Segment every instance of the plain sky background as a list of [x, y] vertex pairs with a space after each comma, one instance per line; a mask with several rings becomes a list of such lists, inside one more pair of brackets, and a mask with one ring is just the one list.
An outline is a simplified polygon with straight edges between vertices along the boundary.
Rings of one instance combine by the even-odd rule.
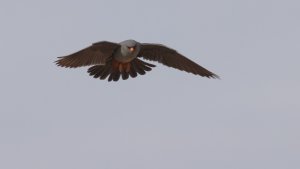
[[[0, 55], [1, 59], [0, 74], [0, 169], [176, 169], [268, 169], [300, 169], [300, 4], [299, 0], [192, 0], [173, 1], [153, 0], [149, 1], [135, 0], [114, 1], [92, 0], [77, 1], [57, 0], [41, 1], [35, 0], [20, 1], [0, 0]], [[141, 42], [157, 42], [171, 47], [222, 77], [218, 80], [204, 78], [159, 65], [144, 76], [115, 83], [93, 79], [86, 73], [87, 67], [76, 69], [67, 69], [56, 67], [53, 63], [58, 56], [66, 55], [79, 50], [97, 41], [106, 40], [119, 42], [128, 39], [134, 39]]]

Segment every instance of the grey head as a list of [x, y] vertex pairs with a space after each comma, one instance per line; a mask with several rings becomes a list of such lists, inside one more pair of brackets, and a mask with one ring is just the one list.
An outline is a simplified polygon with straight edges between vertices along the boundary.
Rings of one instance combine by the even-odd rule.
[[120, 61], [126, 62], [131, 60], [137, 57], [138, 53], [139, 53], [141, 48], [141, 44], [138, 42], [134, 40], [133, 40], [129, 39], [131, 40], [126, 40], [119, 43], [121, 46], [120, 51], [120, 55], [115, 57], [117, 58], [116, 59]]
[[137, 41], [130, 39], [128, 40], [127, 40], [120, 42], [120, 45], [124, 46], [122, 45], [129, 47], [133, 47], [137, 45], [139, 43]]

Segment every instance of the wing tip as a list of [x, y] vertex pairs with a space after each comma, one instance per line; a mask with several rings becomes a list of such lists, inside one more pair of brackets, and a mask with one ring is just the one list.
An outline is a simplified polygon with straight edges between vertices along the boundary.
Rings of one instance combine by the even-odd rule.
[[212, 73], [208, 73], [210, 74], [202, 75], [200, 76], [206, 77], [210, 79], [216, 79], [221, 80], [220, 76], [216, 74]]
[[56, 66], [67, 68], [76, 68], [76, 67], [69, 65], [63, 63], [64, 60], [62, 59], [65, 57], [56, 57], [59, 59], [53, 62]]
[[211, 78], [221, 80], [220, 76], [216, 75], [217, 74], [213, 74], [208, 77]]

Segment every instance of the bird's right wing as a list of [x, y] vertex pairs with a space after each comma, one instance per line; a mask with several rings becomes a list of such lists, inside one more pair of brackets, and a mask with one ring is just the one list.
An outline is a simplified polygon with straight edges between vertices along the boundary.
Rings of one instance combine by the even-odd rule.
[[194, 62], [179, 53], [175, 50], [160, 44], [153, 44], [143, 43], [140, 50], [139, 57], [142, 57], [147, 60], [153, 61], [157, 61], [167, 66], [175, 68], [184, 71], [198, 75], [210, 78], [218, 78], [218, 76]]
[[61, 57], [57, 57], [59, 58], [55, 63], [59, 66], [70, 68], [75, 68], [77, 67], [86, 66], [98, 64], [105, 64], [107, 58], [109, 58], [120, 45], [119, 44], [105, 41], [101, 41], [93, 44], [92, 45], [73, 54]]

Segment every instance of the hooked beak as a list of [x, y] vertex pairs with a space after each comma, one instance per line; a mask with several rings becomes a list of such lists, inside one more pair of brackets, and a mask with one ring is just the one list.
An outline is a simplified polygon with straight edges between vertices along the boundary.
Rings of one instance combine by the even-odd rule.
[[131, 47], [129, 48], [130, 52], [132, 52], [136, 49], [133, 47]]

